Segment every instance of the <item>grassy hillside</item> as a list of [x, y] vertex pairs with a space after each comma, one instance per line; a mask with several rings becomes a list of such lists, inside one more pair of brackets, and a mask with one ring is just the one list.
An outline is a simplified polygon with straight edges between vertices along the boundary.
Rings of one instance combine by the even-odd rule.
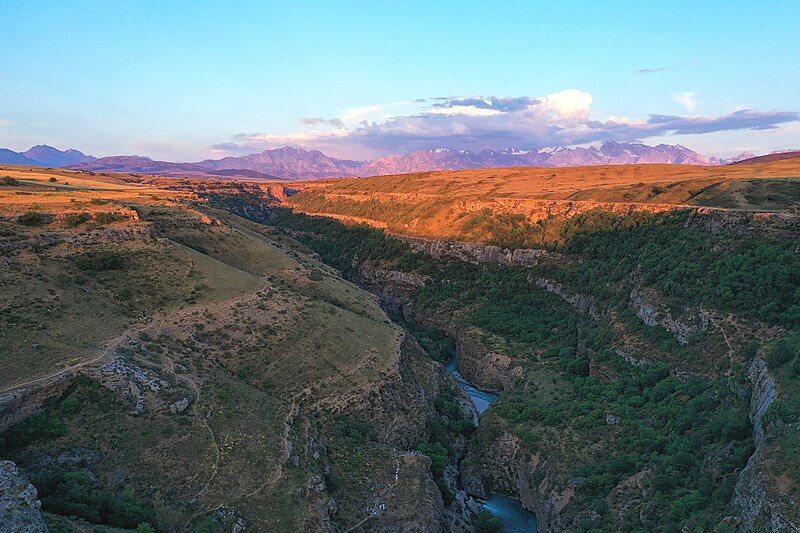
[[[387, 382], [399, 381], [402, 331], [390, 322], [372, 295], [347, 282], [298, 243], [263, 226], [210, 207], [190, 191], [177, 191], [105, 176], [37, 171], [16, 170], [0, 189], [0, 280], [5, 298], [0, 306], [0, 392], [26, 395], [60, 376], [76, 374], [65, 390], [46, 400], [38, 413], [0, 432], [0, 456], [13, 460], [31, 476], [53, 526], [73, 527], [58, 516], [75, 516], [84, 523], [130, 528], [146, 522], [159, 530], [228, 531], [240, 517], [253, 530], [315, 530], [331, 519], [324, 479], [331, 471], [325, 443], [343, 412], [367, 412], [373, 407], [359, 405]], [[348, 465], [348, 475], [389, 482], [405, 449], [371, 432], [352, 446], [354, 453], [373, 455], [383, 462]], [[373, 486], [351, 486], [347, 478], [337, 480], [338, 496], [350, 506], [336, 519], [350, 524], [365, 518]], [[438, 384], [415, 385], [435, 395]], [[389, 498], [387, 505], [395, 513], [401, 505]], [[426, 471], [408, 473], [425, 482]], [[410, 423], [425, 427], [425, 418]]]

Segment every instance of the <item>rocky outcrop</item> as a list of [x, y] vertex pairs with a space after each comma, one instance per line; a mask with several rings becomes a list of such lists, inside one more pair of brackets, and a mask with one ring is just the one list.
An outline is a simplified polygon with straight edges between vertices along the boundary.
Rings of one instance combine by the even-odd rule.
[[[152, 370], [142, 368], [136, 365], [120, 354], [115, 354], [114, 358], [101, 367], [98, 376], [104, 386], [116, 392], [122, 397], [131, 398], [135, 405], [133, 413], [138, 415], [145, 412], [149, 393], [157, 393], [165, 388], [170, 387], [170, 383], [162, 378], [159, 374]], [[161, 407], [162, 400], [156, 397], [150, 403], [156, 408]]]
[[494, 350], [485, 344], [476, 330], [463, 326], [447, 315], [430, 313], [411, 302], [403, 306], [403, 316], [409, 322], [423, 327], [439, 329], [455, 341], [457, 369], [460, 374], [480, 389], [490, 392], [498, 392], [509, 389], [513, 386], [515, 378], [521, 376], [522, 368], [515, 365], [513, 360], [510, 356]]
[[50, 531], [43, 519], [41, 512], [41, 507], [36, 488], [21, 476], [18, 467], [11, 461], [0, 461], [0, 525], [3, 531], [19, 533], [42, 533]]
[[393, 311], [399, 311], [403, 305], [411, 301], [413, 291], [427, 282], [430, 278], [426, 276], [394, 270], [389, 270], [378, 267], [369, 262], [353, 265], [357, 267], [359, 285], [374, 294], [379, 295], [382, 308]]
[[709, 317], [705, 312], [691, 313], [687, 308], [681, 316], [675, 318], [653, 289], [637, 287], [630, 291], [630, 306], [642, 321], [649, 326], [661, 326], [674, 335], [677, 341], [683, 345], [687, 345], [691, 336], [698, 332], [705, 332], [708, 328], [710, 322]]
[[595, 300], [590, 296], [571, 292], [560, 283], [544, 278], [539, 278], [535, 280], [536, 285], [545, 289], [550, 292], [559, 296], [568, 303], [576, 310], [582, 314], [586, 314], [596, 320], [601, 319], [601, 313], [596, 304]]
[[572, 260], [560, 253], [542, 249], [512, 249], [479, 243], [433, 240], [397, 235], [393, 236], [408, 243], [413, 250], [440, 260], [458, 260], [474, 264], [491, 263], [496, 263], [509, 266], [532, 266], [545, 261], [552, 262], [567, 263]]
[[[732, 507], [737, 510], [738, 516], [732, 517], [738, 525], [738, 531], [744, 532], [765, 531], [800, 531], [800, 518], [796, 511], [796, 505], [784, 505], [780, 497], [772, 494], [776, 488], [764, 479], [769, 460], [769, 455], [763, 418], [769, 408], [777, 398], [777, 391], [775, 381], [769, 374], [766, 362], [758, 355], [749, 368], [749, 377], [752, 387], [750, 413], [753, 424], [753, 437], [756, 448], [740, 475], [736, 485]], [[785, 511], [795, 509], [791, 514]]]
[[185, 397], [175, 402], [170, 405], [170, 411], [173, 413], [181, 413], [185, 411], [191, 401], [191, 397]]

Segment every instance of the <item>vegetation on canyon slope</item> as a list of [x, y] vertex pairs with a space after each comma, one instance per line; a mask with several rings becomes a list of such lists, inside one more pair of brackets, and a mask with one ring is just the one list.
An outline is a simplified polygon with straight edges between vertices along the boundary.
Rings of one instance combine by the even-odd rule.
[[[414, 252], [405, 244], [366, 226], [348, 227], [328, 219], [312, 218], [278, 209], [270, 223], [299, 232], [298, 239], [349, 275], [355, 275], [359, 263], [372, 262], [387, 268], [424, 274], [432, 279], [415, 293], [415, 303], [434, 312], [447, 314], [502, 341], [527, 372], [511, 392], [503, 395], [474, 439], [491, 454], [492, 433], [502, 426], [520, 435], [531, 449], [539, 451], [560, 467], [562, 478], [575, 480], [576, 492], [566, 511], [579, 518], [576, 529], [641, 529], [644, 515], [650, 528], [678, 531], [683, 528], [704, 531], [715, 529], [728, 510], [737, 478], [753, 450], [745, 382], [746, 356], [729, 360], [719, 349], [708, 351], [699, 333], [685, 346], [660, 326], [648, 327], [627, 310], [627, 294], [620, 286], [638, 285], [658, 290], [675, 309], [704, 306], [773, 325], [795, 328], [800, 318], [800, 261], [788, 244], [765, 238], [744, 238], [724, 231], [714, 234], [689, 227], [685, 213], [655, 215], [642, 213], [622, 217], [596, 210], [559, 223], [557, 249], [581, 260], [566, 266], [538, 266], [530, 269], [436, 261]], [[597, 321], [576, 313], [567, 303], [531, 282], [537, 276], [550, 277], [577, 291], [588, 293], [615, 318]], [[637, 476], [647, 480], [650, 496], [612, 513], [608, 503], [616, 486]], [[624, 336], [632, 337], [659, 360], [643, 366], [631, 365], [618, 354]], [[779, 341], [780, 350], [791, 352], [783, 363], [800, 362], [792, 341]], [[590, 365], [602, 366], [615, 375], [613, 382], [590, 373]], [[669, 371], [688, 362], [705, 370], [686, 375]], [[785, 448], [785, 466], [798, 473], [800, 459]], [[525, 243], [525, 234], [541, 235], [542, 227], [524, 226], [517, 232]], [[770, 412], [789, 412], [780, 402]], [[597, 514], [586, 519], [586, 509]]]

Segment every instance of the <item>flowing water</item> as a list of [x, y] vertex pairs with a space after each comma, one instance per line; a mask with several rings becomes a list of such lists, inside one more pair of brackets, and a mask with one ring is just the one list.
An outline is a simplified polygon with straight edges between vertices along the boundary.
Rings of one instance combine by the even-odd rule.
[[[520, 501], [500, 494], [493, 494], [489, 500], [485, 502], [483, 507], [502, 521], [505, 533], [536, 533], [535, 515], [523, 507]], [[483, 414], [493, 402], [497, 400], [498, 395], [481, 390], [475, 387], [470, 383], [458, 372], [455, 350], [447, 364], [446, 368], [470, 398], [478, 414]]]

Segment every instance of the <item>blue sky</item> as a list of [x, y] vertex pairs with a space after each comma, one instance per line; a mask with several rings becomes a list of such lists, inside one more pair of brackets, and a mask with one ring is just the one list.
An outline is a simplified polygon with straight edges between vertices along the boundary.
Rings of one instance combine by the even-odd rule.
[[96, 156], [137, 153], [175, 161], [239, 154], [287, 144], [321, 149], [332, 155], [359, 158], [432, 147], [501, 148], [511, 143], [533, 147], [554, 144], [599, 142], [607, 138], [680, 143], [710, 155], [800, 147], [800, 3], [790, 0], [781, 2], [501, 2], [493, 3], [417, 2], [75, 2], [3, 2], [0, 9], [4, 30], [0, 35], [0, 145], [18, 150], [40, 143], [76, 148]]

